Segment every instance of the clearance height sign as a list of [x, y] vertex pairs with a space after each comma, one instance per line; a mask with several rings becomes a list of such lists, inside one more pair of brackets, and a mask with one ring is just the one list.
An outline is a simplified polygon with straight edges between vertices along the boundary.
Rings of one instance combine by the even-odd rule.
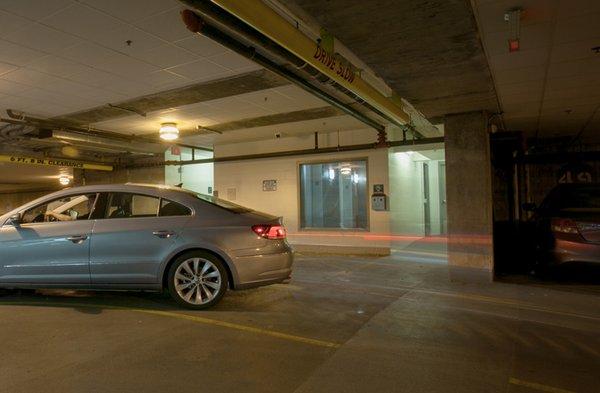
[[96, 163], [82, 162], [62, 159], [48, 158], [38, 158], [19, 156], [14, 156], [0, 155], [0, 162], [4, 162], [11, 163], [29, 165], [35, 165], [59, 167], [66, 167], [82, 169], [106, 171], [112, 171], [113, 167], [108, 165], [104, 165]]

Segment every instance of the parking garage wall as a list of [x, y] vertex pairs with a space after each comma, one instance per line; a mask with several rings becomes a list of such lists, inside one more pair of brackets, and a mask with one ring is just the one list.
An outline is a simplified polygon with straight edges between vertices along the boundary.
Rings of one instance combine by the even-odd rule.
[[0, 193], [0, 215], [8, 212], [22, 205], [45, 195], [56, 190], [46, 190], [44, 191], [27, 192], [9, 193]]
[[[264, 212], [283, 217], [284, 223], [288, 229], [290, 242], [300, 251], [336, 252], [370, 254], [388, 254], [390, 250], [389, 234], [390, 230], [389, 211], [373, 211], [368, 200], [368, 230], [346, 229], [302, 229], [300, 223], [300, 200], [299, 167], [301, 163], [312, 163], [366, 159], [368, 164], [367, 189], [367, 198], [371, 195], [374, 184], [383, 184], [385, 189], [389, 191], [388, 174], [388, 149], [372, 149], [368, 150], [325, 154], [215, 163], [214, 171], [215, 189], [220, 197]], [[314, 147], [314, 135], [215, 146], [215, 157], [245, 154], [249, 151], [260, 153], [289, 150], [308, 149]], [[376, 132], [369, 130], [358, 130], [339, 133], [339, 145], [345, 145], [375, 142]], [[337, 146], [338, 142], [338, 132], [319, 136], [319, 147]], [[263, 190], [264, 180], [276, 180], [276, 190], [272, 191]]]
[[137, 168], [133, 169], [120, 169], [109, 172], [99, 171], [93, 171], [87, 170], [74, 173], [74, 180], [76, 185], [111, 184], [121, 184], [129, 182], [136, 183], [165, 184], [165, 169], [162, 167]]

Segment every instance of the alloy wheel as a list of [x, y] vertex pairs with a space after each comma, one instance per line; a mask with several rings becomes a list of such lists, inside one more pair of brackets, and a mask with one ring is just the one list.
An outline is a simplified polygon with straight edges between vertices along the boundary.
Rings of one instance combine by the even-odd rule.
[[207, 259], [195, 257], [183, 261], [177, 268], [174, 275], [174, 284], [177, 294], [186, 302], [193, 305], [202, 305], [210, 302], [218, 295], [222, 285], [222, 279], [220, 271], [214, 263]]

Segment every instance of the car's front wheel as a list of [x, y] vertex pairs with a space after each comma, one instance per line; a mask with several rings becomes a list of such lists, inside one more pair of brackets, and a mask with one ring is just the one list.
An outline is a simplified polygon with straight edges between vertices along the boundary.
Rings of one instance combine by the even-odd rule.
[[196, 309], [203, 309], [211, 307], [221, 299], [227, 290], [228, 284], [227, 272], [222, 261], [213, 255], [205, 252], [196, 251], [182, 255], [171, 265], [168, 275], [168, 289], [171, 296], [176, 302], [186, 307]]

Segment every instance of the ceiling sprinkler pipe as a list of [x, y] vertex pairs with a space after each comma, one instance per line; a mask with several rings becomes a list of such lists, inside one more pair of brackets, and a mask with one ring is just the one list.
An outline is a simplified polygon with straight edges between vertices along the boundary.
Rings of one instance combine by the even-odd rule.
[[137, 153], [149, 153], [160, 154], [164, 153], [167, 149], [164, 145], [136, 142], [129, 142], [113, 140], [90, 135], [86, 135], [58, 130], [54, 130], [52, 133], [52, 138], [71, 142], [75, 144], [80, 143], [90, 146], [95, 146], [117, 148], [119, 151]]
[[0, 128], [0, 139], [14, 139], [19, 138], [33, 132], [37, 129], [31, 126], [19, 124], [8, 124]]
[[[147, 163], [134, 164], [126, 167], [133, 168], [163, 166], [177, 165], [175, 166], [212, 163], [251, 160], [258, 159], [320, 154], [374, 149], [378, 147], [376, 143], [364, 144], [340, 146], [308, 149], [283, 151], [246, 155], [218, 157], [204, 159], [177, 161], [166, 161]], [[386, 147], [409, 146], [417, 146], [429, 144], [444, 143], [444, 137], [436, 137], [434, 138], [424, 138], [419, 140], [403, 141], [397, 141], [387, 142]]]

